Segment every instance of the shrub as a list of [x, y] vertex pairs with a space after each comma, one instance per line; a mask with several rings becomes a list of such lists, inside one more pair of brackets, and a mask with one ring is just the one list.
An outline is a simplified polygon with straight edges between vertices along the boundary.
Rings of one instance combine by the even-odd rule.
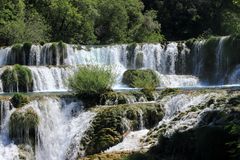
[[131, 87], [141, 88], [149, 90], [154, 90], [159, 84], [159, 79], [157, 75], [154, 71], [148, 69], [146, 70], [128, 70], [124, 73], [122, 82], [130, 86]]
[[15, 108], [19, 108], [24, 106], [25, 104], [29, 103], [29, 101], [28, 97], [23, 95], [24, 94], [15, 93], [17, 94], [13, 94], [15, 95], [10, 99], [12, 100], [10, 100], [12, 104]]
[[98, 66], [81, 66], [83, 67], [79, 67], [78, 71], [71, 77], [68, 80], [68, 85], [70, 89], [78, 95], [87, 95], [85, 96], [92, 95], [99, 95], [106, 92], [110, 90], [112, 85], [114, 81], [114, 76], [112, 73], [111, 69]]

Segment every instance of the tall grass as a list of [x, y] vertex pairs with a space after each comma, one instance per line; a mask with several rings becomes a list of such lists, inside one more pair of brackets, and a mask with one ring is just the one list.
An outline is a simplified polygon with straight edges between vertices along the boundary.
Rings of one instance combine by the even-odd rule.
[[73, 76], [68, 79], [68, 85], [70, 89], [74, 92], [79, 95], [90, 95], [101, 94], [110, 90], [114, 82], [115, 77], [113, 73], [112, 72], [111, 68], [108, 68], [95, 65], [93, 66], [85, 65], [87, 66], [82, 66], [78, 68], [78, 70]]

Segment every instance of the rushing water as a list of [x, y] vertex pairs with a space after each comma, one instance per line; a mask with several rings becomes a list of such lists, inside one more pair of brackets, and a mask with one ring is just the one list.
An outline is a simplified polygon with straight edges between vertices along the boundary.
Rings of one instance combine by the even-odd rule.
[[[176, 131], [185, 130], [192, 128], [196, 125], [200, 118], [202, 113], [203, 113], [210, 110], [210, 108], [207, 108], [202, 110], [198, 110], [191, 112], [190, 110], [192, 109], [191, 108], [207, 102], [210, 98], [218, 96], [218, 94], [208, 93], [206, 94], [202, 94], [194, 96], [194, 95], [179, 94], [175, 96], [171, 97], [167, 97], [160, 102], [164, 104], [165, 114], [163, 120], [159, 122], [158, 127], [165, 126], [167, 126], [168, 129], [165, 131], [165, 135], [170, 135]], [[178, 117], [182, 112], [183, 116]], [[187, 112], [188, 111], [190, 111], [190, 112], [186, 114], [183, 114]], [[176, 122], [175, 118], [179, 118]]]
[[[5, 68], [4, 66], [18, 63], [28, 65], [33, 74], [34, 84], [33, 90], [36, 92], [51, 91], [64, 91], [68, 90], [65, 82], [68, 77], [74, 73], [77, 65], [84, 65], [88, 64], [93, 65], [102, 65], [111, 67], [117, 76], [115, 85], [114, 86], [115, 89], [128, 88], [121, 83], [123, 73], [129, 69], [146, 69], [146, 68], [154, 70], [160, 75], [160, 87], [182, 87], [191, 86], [208, 85], [209, 77], [214, 77], [215, 83], [211, 83], [211, 85], [224, 84], [232, 84], [238, 80], [239, 78], [238, 74], [233, 73], [233, 70], [229, 71], [226, 64], [228, 63], [226, 58], [224, 58], [225, 52], [225, 42], [229, 40], [229, 36], [216, 38], [215, 48], [211, 49], [215, 52], [213, 59], [213, 63], [211, 67], [214, 68], [214, 73], [209, 73], [206, 68], [206, 64], [209, 65], [204, 55], [211, 53], [205, 53], [208, 42], [207, 40], [195, 41], [192, 47], [188, 48], [186, 44], [181, 42], [171, 42], [164, 44], [157, 43], [155, 44], [135, 44], [129, 45], [125, 44], [117, 45], [95, 46], [72, 45], [67, 44], [64, 51], [57, 45], [55, 50], [52, 49], [53, 44], [49, 43], [42, 46], [40, 45], [32, 45], [29, 55], [24, 55], [25, 59], [20, 61], [17, 57], [17, 55], [12, 49], [13, 47], [0, 48], [0, 59], [1, 73]], [[231, 73], [234, 74], [230, 80], [226, 80], [227, 74]], [[2, 88], [0, 82], [0, 89]], [[46, 67], [50, 65], [52, 67]]]
[[[73, 99], [68, 100], [66, 99], [61, 100], [57, 98], [49, 98], [45, 97], [41, 99], [33, 101], [29, 104], [24, 107], [24, 109], [28, 108], [32, 108], [36, 112], [40, 119], [40, 123], [38, 127], [35, 150], [35, 156], [36, 160], [62, 160], [66, 159], [68, 149], [73, 142], [77, 140], [76, 137], [77, 136], [79, 141], [84, 133], [91, 123], [90, 123], [95, 114], [91, 112], [85, 112], [83, 109], [82, 103]], [[8, 135], [8, 125], [11, 113], [15, 110], [9, 108], [9, 102], [1, 105], [1, 111], [4, 105], [4, 111], [0, 113], [4, 113], [4, 119], [1, 124], [0, 141], [0, 160], [18, 160], [19, 151], [18, 147], [10, 142]]]

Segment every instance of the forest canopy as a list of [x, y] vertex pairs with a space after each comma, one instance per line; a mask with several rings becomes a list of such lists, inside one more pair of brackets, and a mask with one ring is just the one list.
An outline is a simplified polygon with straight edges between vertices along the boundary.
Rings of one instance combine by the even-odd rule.
[[0, 45], [10, 45], [16, 43], [31, 42], [36, 43], [52, 41], [63, 41], [67, 43], [90, 44], [134, 43], [145, 42], [160, 42], [164, 40], [182, 40], [195, 37], [202, 37], [212, 35], [218, 35], [235, 34], [240, 32], [240, 0], [148, 0], [119, 0], [115, 1], [111, 0], [0, 0]]

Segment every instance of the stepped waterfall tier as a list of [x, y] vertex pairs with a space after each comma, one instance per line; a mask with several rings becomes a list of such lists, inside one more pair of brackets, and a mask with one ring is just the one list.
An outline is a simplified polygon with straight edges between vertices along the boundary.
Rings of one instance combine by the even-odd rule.
[[[42, 91], [67, 91], [66, 83], [65, 83], [69, 76], [73, 74], [78, 65], [106, 65], [114, 69], [117, 76], [115, 84], [115, 88], [126, 88], [121, 81], [123, 73], [129, 69], [151, 69], [157, 72], [160, 78], [160, 82], [159, 87], [185, 87], [187, 86], [237, 84], [238, 82], [238, 71], [240, 60], [238, 55], [239, 51], [238, 38], [233, 36], [228, 36], [224, 37], [218, 37], [200, 41], [196, 40], [192, 42], [171, 42], [164, 44], [138, 44], [124, 45], [92, 46], [70, 45], [61, 42], [57, 43], [49, 43], [42, 46], [30, 44], [17, 45], [0, 49], [0, 56], [1, 74], [6, 70], [6, 65], [18, 64], [27, 66], [31, 70], [33, 81], [33, 87], [29, 89], [37, 92]], [[18, 57], [18, 56], [24, 57], [22, 59]], [[5, 90], [10, 91], [10, 89], [6, 89]]]
[[[0, 103], [0, 160], [93, 160], [97, 159], [110, 160], [157, 160], [161, 159], [188, 160], [194, 159], [198, 160], [207, 159], [239, 159], [240, 97], [239, 85], [240, 81], [240, 51], [239, 44], [240, 40], [238, 36], [227, 36], [223, 37], [212, 37], [208, 39], [197, 39], [179, 42], [104, 45], [98, 46], [66, 44], [62, 42], [42, 44], [44, 45], [27, 43], [0, 48]], [[101, 88], [106, 79], [109, 72], [114, 80], [109, 79], [106, 88]], [[76, 92], [70, 83], [74, 83], [81, 92]], [[73, 77], [84, 81], [72, 82]], [[87, 84], [89, 90], [84, 90]], [[82, 80], [87, 77], [92, 79]]]

